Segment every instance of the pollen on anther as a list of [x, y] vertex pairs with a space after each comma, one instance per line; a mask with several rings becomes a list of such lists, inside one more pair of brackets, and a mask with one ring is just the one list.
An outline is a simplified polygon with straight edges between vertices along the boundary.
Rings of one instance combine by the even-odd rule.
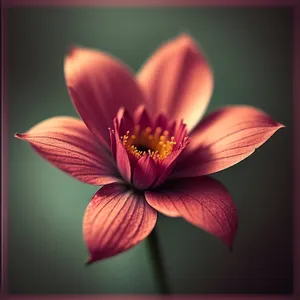
[[[153, 129], [149, 126], [144, 129], [145, 130], [140, 131], [140, 126], [136, 125], [133, 129], [132, 133], [127, 129], [126, 134], [121, 137], [121, 141], [124, 146], [129, 153], [134, 156], [138, 158], [144, 155], [150, 155], [153, 159], [158, 160], [162, 160], [166, 158], [172, 151], [173, 147], [176, 143], [174, 137], [169, 137], [169, 130], [164, 130], [160, 127]], [[148, 150], [138, 150], [141, 149], [146, 149]]]

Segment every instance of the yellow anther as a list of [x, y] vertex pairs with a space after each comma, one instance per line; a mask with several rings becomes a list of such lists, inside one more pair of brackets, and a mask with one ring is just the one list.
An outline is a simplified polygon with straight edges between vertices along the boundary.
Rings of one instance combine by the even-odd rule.
[[[172, 151], [173, 147], [176, 143], [173, 136], [169, 138], [168, 136], [169, 134], [168, 130], [164, 130], [162, 133], [162, 127], [158, 127], [153, 130], [149, 126], [145, 128], [141, 133], [140, 130], [140, 126], [136, 125], [133, 130], [133, 134], [130, 135], [130, 131], [126, 131], [125, 135], [120, 138], [122, 143], [129, 153], [139, 158], [144, 155], [148, 154], [156, 160], [162, 160], [166, 158]], [[153, 134], [150, 133], [153, 132]]]

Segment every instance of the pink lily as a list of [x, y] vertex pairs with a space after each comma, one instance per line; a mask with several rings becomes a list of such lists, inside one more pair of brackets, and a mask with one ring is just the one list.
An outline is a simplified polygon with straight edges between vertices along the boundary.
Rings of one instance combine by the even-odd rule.
[[28, 142], [38, 154], [63, 171], [83, 182], [94, 185], [103, 185], [92, 198], [86, 210], [83, 223], [83, 233], [90, 255], [90, 262], [110, 257], [129, 249], [147, 237], [153, 229], [157, 220], [157, 212], [173, 217], [181, 217], [196, 226], [214, 235], [231, 248], [237, 230], [238, 222], [237, 211], [229, 193], [219, 181], [205, 176], [225, 169], [241, 161], [250, 155], [279, 129], [285, 126], [273, 120], [265, 113], [253, 107], [247, 106], [230, 106], [222, 108], [210, 114], [199, 122], [207, 107], [213, 90], [213, 76], [210, 66], [193, 39], [185, 33], [161, 46], [141, 69], [135, 77], [125, 65], [111, 56], [102, 52], [83, 48], [72, 48], [65, 60], [65, 77], [70, 96], [82, 120], [63, 116], [50, 118], [38, 124], [25, 133], [14, 136]]

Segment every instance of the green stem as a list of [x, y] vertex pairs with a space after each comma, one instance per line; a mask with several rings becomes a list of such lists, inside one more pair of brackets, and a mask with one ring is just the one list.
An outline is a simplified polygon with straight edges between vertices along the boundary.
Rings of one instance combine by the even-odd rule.
[[169, 286], [168, 285], [166, 278], [166, 273], [165, 275], [162, 259], [161, 254], [159, 250], [159, 246], [157, 233], [155, 227], [147, 239], [149, 247], [150, 257], [154, 271], [155, 277], [157, 284], [158, 287], [161, 294], [170, 294]]

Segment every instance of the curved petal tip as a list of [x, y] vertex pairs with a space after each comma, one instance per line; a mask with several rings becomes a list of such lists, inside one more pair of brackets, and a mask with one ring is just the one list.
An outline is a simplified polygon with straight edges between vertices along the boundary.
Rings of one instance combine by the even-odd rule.
[[278, 122], [274, 121], [275, 124], [272, 126], [273, 130], [273, 134], [276, 134], [274, 133], [281, 129], [285, 129], [286, 127], [286, 126]]
[[15, 133], [14, 136], [15, 138], [23, 140], [25, 135], [26, 134], [19, 133]]
[[87, 267], [93, 263], [94, 261], [91, 256], [85, 261], [85, 264], [84, 262], [85, 267]]
[[180, 34], [179, 34], [176, 39], [177, 39], [177, 42], [182, 44], [183, 45], [187, 47], [192, 46], [192, 47], [196, 46], [195, 41], [190, 34], [189, 34], [185, 32], [184, 32]]
[[66, 53], [66, 57], [71, 57], [76, 52], [77, 48], [78, 48], [80, 47], [73, 45], [69, 45], [71, 46], [68, 46]]
[[277, 127], [278, 129], [285, 128], [287, 127], [283, 124], [277, 122]]
[[[85, 49], [84, 47], [79, 45], [72, 44], [70, 45], [66, 48], [65, 59], [65, 60], [73, 58], [78, 54], [80, 54], [80, 51], [84, 51]], [[92, 48], [91, 50], [93, 50]]]

